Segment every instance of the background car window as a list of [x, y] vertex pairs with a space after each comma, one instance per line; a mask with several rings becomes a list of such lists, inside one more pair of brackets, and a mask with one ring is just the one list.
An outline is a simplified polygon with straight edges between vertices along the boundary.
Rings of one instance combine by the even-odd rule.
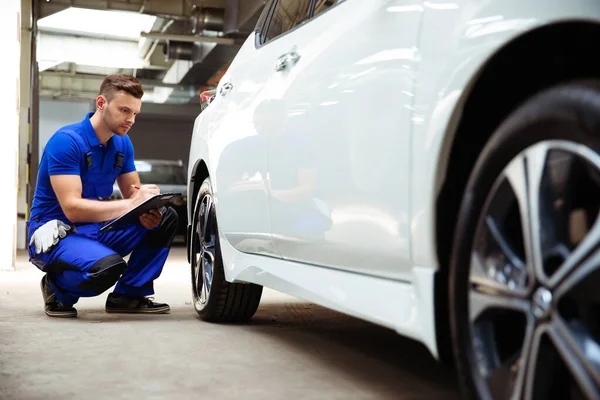
[[315, 8], [314, 11], [313, 16], [315, 16], [327, 10], [331, 7], [344, 0], [316, 0]]
[[187, 177], [185, 169], [183, 166], [170, 164], [154, 164], [138, 161], [140, 162], [136, 162], [136, 168], [140, 178], [141, 183], [146, 184], [154, 184], [159, 185], [163, 184], [180, 185], [185, 185]]
[[265, 43], [290, 30], [296, 26], [309, 19], [311, 0], [278, 0], [267, 30]]

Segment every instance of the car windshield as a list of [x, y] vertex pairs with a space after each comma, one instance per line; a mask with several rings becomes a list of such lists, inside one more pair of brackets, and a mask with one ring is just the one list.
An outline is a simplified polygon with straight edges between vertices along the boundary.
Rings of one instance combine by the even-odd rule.
[[135, 164], [142, 184], [161, 184], [182, 185], [186, 185], [186, 174], [183, 165], [173, 164], [156, 164], [143, 161], [136, 161]]

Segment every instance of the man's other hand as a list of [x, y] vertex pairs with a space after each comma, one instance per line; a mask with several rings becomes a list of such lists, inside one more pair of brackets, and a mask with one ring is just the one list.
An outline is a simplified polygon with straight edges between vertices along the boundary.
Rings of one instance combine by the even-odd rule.
[[36, 254], [40, 254], [42, 252], [47, 252], [50, 248], [58, 243], [60, 239], [64, 238], [67, 234], [67, 231], [71, 230], [70, 226], [58, 220], [51, 220], [40, 227], [35, 231], [31, 238], [29, 245], [35, 244], [35, 250]]
[[148, 212], [141, 215], [139, 219], [141, 224], [147, 229], [151, 230], [157, 227], [160, 223], [162, 219], [162, 214], [158, 209], [153, 209]]

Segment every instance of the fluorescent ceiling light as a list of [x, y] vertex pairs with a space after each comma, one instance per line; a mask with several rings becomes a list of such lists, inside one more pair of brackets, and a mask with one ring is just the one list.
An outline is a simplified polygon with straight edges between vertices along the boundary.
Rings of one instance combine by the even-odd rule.
[[57, 64], [65, 62], [70, 62], [79, 65], [93, 66], [109, 68], [122, 68], [135, 69], [144, 68], [147, 64], [143, 59], [139, 57], [137, 49], [137, 44], [133, 42], [109, 40], [105, 39], [51, 35], [42, 32], [38, 37], [38, 41], [37, 54], [38, 62], [43, 63], [46, 68], [52, 63]]
[[95, 10], [72, 7], [41, 19], [37, 22], [39, 29], [56, 32], [76, 34], [87, 34], [97, 36], [101, 36], [134, 40], [140, 40], [140, 32], [150, 32], [157, 17], [134, 12], [118, 11]]

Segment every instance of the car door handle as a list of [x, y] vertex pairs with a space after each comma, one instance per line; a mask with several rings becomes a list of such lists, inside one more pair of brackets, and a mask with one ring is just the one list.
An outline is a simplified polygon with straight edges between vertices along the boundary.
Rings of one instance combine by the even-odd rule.
[[277, 71], [281, 71], [296, 64], [300, 58], [300, 55], [295, 48], [289, 52], [279, 57], [276, 62], [275, 69]]
[[227, 82], [222, 85], [219, 92], [221, 96], [226, 96], [233, 88], [233, 84], [232, 84], [229, 82]]

